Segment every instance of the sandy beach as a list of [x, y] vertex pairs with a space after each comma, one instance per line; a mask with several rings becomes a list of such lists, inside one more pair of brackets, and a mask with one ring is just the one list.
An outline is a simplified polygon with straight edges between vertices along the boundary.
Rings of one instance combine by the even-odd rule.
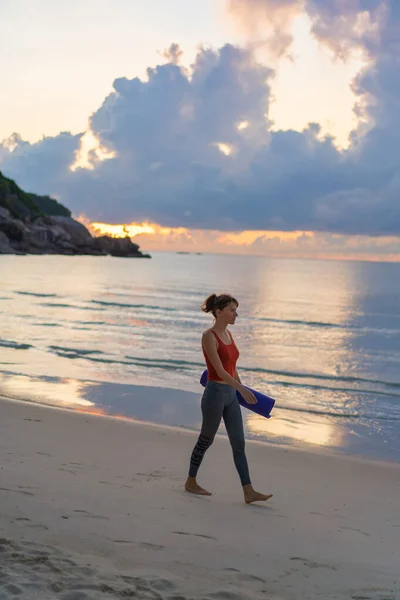
[[202, 466], [200, 482], [214, 493], [210, 498], [193, 496], [183, 491], [189, 456], [196, 436], [191, 432], [0, 399], [1, 480], [0, 485], [0, 598], [84, 600], [90, 598], [234, 599], [261, 598], [289, 600], [314, 599], [393, 600], [400, 597], [399, 556], [400, 526], [400, 466], [316, 452], [312, 453], [248, 442], [248, 455], [255, 488], [275, 495], [267, 504], [248, 506], [243, 502], [227, 439], [218, 438]]

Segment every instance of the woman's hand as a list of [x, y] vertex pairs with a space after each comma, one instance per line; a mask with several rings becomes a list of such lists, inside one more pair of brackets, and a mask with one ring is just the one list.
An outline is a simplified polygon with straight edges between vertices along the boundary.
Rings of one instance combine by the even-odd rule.
[[257, 402], [257, 400], [254, 394], [248, 389], [244, 387], [240, 391], [240, 393], [246, 402], [246, 403], [251, 404], [256, 404]]

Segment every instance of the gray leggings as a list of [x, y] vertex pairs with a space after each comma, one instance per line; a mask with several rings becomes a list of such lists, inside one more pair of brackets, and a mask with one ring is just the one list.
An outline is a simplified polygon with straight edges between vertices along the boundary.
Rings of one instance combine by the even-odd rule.
[[213, 442], [222, 418], [223, 418], [232, 449], [234, 462], [243, 486], [251, 483], [245, 449], [245, 443], [242, 416], [235, 389], [228, 385], [213, 381], [208, 381], [201, 400], [201, 407], [203, 419], [200, 435], [191, 455], [189, 477], [196, 477], [199, 468], [206, 452]]

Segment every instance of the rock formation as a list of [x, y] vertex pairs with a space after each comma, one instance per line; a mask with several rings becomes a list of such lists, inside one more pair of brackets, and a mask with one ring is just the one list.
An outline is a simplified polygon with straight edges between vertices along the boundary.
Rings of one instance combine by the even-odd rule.
[[11, 180], [4, 177], [0, 171], [0, 254], [53, 254], [76, 255], [106, 255], [130, 257], [142, 257], [149, 258], [150, 256], [142, 253], [137, 244], [132, 243], [129, 237], [123, 238], [113, 238], [109, 236], [93, 237], [85, 226], [72, 218], [69, 210], [55, 200], [48, 197], [43, 197], [25, 193]]

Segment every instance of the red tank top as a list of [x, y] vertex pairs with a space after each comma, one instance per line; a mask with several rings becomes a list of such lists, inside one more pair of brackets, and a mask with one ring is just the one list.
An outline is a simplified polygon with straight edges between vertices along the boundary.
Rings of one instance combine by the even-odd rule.
[[[216, 338], [218, 344], [218, 348], [217, 350], [222, 364], [225, 370], [231, 377], [235, 378], [236, 364], [240, 353], [229, 331], [228, 333], [231, 339], [231, 344], [225, 344], [213, 330], [210, 330]], [[208, 380], [213, 381], [223, 381], [218, 375], [203, 347], [203, 352], [207, 367], [208, 373]]]

